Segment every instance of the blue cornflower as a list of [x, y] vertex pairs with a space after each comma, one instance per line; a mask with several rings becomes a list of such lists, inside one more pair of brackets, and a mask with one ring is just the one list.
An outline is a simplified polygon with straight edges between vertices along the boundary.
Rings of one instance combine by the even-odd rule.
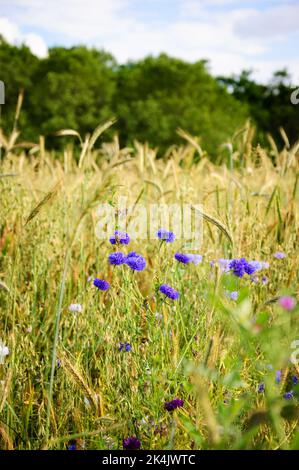
[[262, 279], [262, 284], [265, 285], [268, 283], [268, 277], [267, 276], [263, 276]]
[[297, 376], [293, 375], [295, 376], [292, 376], [292, 381], [295, 386], [298, 382], [298, 380]]
[[178, 291], [175, 290], [170, 286], [166, 284], [162, 284], [159, 288], [159, 291], [165, 295], [169, 298], [173, 300], [174, 300], [178, 299], [179, 295], [180, 295]]
[[245, 258], [240, 258], [242, 259], [235, 259], [230, 262], [229, 266], [230, 270], [232, 270], [234, 275], [241, 278], [242, 277], [243, 277], [246, 272], [245, 267], [246, 269], [247, 263]]
[[248, 275], [252, 275], [256, 270], [255, 265], [253, 265], [250, 263], [249, 263], [245, 260], [246, 261], [245, 266], [245, 271]]
[[124, 439], [123, 442], [123, 448], [127, 450], [139, 450], [141, 446], [141, 442], [134, 436], [133, 437], [129, 437]]
[[293, 398], [294, 397], [294, 393], [291, 389], [291, 391], [287, 392], [283, 395], [284, 399], [289, 400]]
[[197, 254], [194, 254], [176, 253], [174, 257], [175, 257], [176, 260], [184, 264], [192, 263], [195, 265], [199, 264], [202, 260], [202, 256]]
[[254, 269], [254, 272], [261, 271], [261, 270], [269, 268], [269, 264], [268, 262], [260, 261], [252, 260], [254, 261], [249, 261], [248, 264], [252, 268]]
[[145, 269], [146, 265], [146, 261], [142, 256], [138, 254], [133, 252], [134, 254], [133, 256], [132, 252], [126, 259], [126, 264], [134, 271], [141, 271]]
[[275, 252], [273, 256], [277, 259], [282, 259], [286, 257], [285, 253], [281, 252]]
[[178, 408], [183, 406], [184, 405], [184, 401], [180, 399], [177, 398], [165, 403], [164, 406], [167, 411], [173, 411]]
[[109, 238], [109, 240], [112, 245], [119, 244], [125, 244], [125, 245], [129, 244], [130, 240], [128, 233], [116, 230], [113, 235]]
[[169, 231], [166, 230], [162, 228], [157, 231], [157, 237], [162, 240], [166, 242], [166, 243], [170, 243], [174, 242], [175, 236], [173, 232]]
[[221, 258], [217, 260], [220, 266], [220, 270], [223, 272], [229, 272], [230, 268], [230, 263], [233, 261], [230, 259], [225, 259]]
[[283, 371], [280, 370], [276, 371], [275, 380], [276, 383], [279, 384], [281, 382], [282, 372]]
[[192, 261], [194, 265], [198, 265], [202, 260], [202, 255], [197, 254], [193, 254], [191, 255], [192, 257]]
[[119, 351], [130, 352], [132, 348], [130, 344], [127, 342], [123, 343], [120, 343]]
[[238, 291], [226, 291], [226, 296], [230, 298], [230, 299], [235, 301], [237, 300], [239, 295]]
[[264, 383], [260, 383], [258, 386], [258, 393], [264, 393], [265, 391], [265, 385]]
[[174, 257], [175, 257], [176, 260], [184, 264], [187, 264], [191, 262], [192, 260], [192, 255], [188, 254], [180, 253], [176, 253]]
[[259, 271], [263, 268], [263, 266], [262, 262], [254, 260], [253, 261], [249, 261], [248, 263], [254, 270], [254, 272]]
[[77, 450], [76, 440], [75, 442], [75, 440], [71, 440], [69, 443], [68, 448], [68, 450], [75, 451], [73, 450]]
[[94, 278], [93, 285], [96, 287], [100, 290], [105, 291], [109, 289], [110, 287], [109, 281], [103, 280], [96, 278], [95, 280]]
[[230, 270], [232, 270], [234, 275], [241, 278], [246, 274], [251, 275], [255, 272], [255, 267], [249, 263], [247, 262], [245, 258], [241, 258], [239, 259], [235, 259], [230, 262], [229, 266]]
[[121, 252], [114, 252], [116, 253], [111, 253], [108, 258], [111, 265], [121, 265], [125, 263], [127, 258], [126, 255]]

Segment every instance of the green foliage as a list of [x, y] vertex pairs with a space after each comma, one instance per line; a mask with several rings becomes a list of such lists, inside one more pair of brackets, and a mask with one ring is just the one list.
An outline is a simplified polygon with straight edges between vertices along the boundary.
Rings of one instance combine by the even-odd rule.
[[178, 127], [188, 130], [191, 134], [200, 136], [208, 150], [212, 150], [230, 136], [232, 131], [242, 124], [246, 117], [246, 111], [244, 107], [230, 96], [224, 88], [220, 87], [207, 71], [203, 61], [190, 64], [177, 59], [170, 58], [163, 53], [157, 58], [149, 57], [142, 61], [128, 64], [119, 68], [117, 92], [114, 97], [114, 107], [120, 120], [121, 136], [125, 140], [135, 138], [141, 141], [148, 140], [156, 146], [160, 146], [163, 150], [172, 143], [179, 143], [179, 137], [174, 133]]
[[257, 125], [255, 143], [267, 144], [266, 132], [282, 142], [279, 126], [283, 127], [292, 145], [298, 138], [299, 107], [290, 103], [291, 87], [286, 71], [277, 72], [268, 85], [257, 84], [251, 77], [250, 72], [245, 71], [238, 77], [228, 77], [213, 78], [208, 71], [206, 61], [199, 61], [191, 64], [162, 54], [158, 57], [148, 57], [140, 61], [119, 65], [111, 55], [105, 52], [80, 46], [68, 48], [60, 47], [50, 48], [48, 57], [41, 60], [34, 56], [26, 46], [14, 47], [0, 38], [0, 79], [6, 83], [6, 103], [2, 113], [2, 126], [6, 134], [11, 133], [19, 91], [24, 89], [24, 101], [21, 116], [18, 125], [25, 140], [34, 140], [41, 134], [46, 136], [48, 149], [65, 144], [63, 139], [58, 140], [54, 135], [60, 129], [71, 128], [83, 135], [91, 132], [100, 123], [114, 116], [118, 118], [117, 128], [122, 145], [131, 145], [134, 140], [147, 141], [159, 148], [160, 156], [170, 145], [182, 142], [176, 131], [179, 127], [201, 139], [201, 145], [212, 155], [216, 155], [218, 146], [231, 138], [235, 131], [242, 127], [249, 115]]
[[32, 125], [30, 118], [30, 110], [28, 98], [32, 95], [34, 88], [33, 76], [39, 64], [39, 59], [32, 54], [29, 48], [23, 45], [19, 47], [10, 45], [3, 40], [0, 35], [0, 78], [5, 84], [5, 108], [3, 108], [3, 117], [1, 125], [8, 134], [13, 126], [18, 94], [22, 89], [26, 91], [25, 100], [20, 122], [20, 126], [25, 129], [30, 129]]
[[[193, 162], [191, 170], [172, 160], [172, 174], [167, 159], [150, 160], [152, 152], [145, 146], [135, 152], [126, 164], [121, 149], [110, 162], [111, 148], [108, 142], [102, 149], [89, 152], [83, 165], [76, 164], [72, 151], [63, 163], [39, 151], [27, 158], [12, 153], [0, 163], [0, 346], [10, 350], [4, 358], [0, 352], [0, 449], [66, 449], [73, 439], [77, 439], [77, 449], [122, 449], [122, 438], [137, 435], [144, 449], [297, 449], [299, 444], [298, 422], [299, 386], [294, 384], [293, 376], [298, 376], [298, 365], [291, 355], [298, 360], [299, 304], [291, 311], [282, 310], [278, 301], [280, 295], [287, 292], [295, 298], [298, 284], [298, 212], [296, 188], [298, 162], [293, 159], [283, 178], [279, 177], [283, 162], [293, 151], [283, 150], [274, 163], [267, 155], [255, 166], [255, 150], [250, 153], [240, 169]], [[161, 245], [157, 239], [133, 239], [137, 201], [149, 211], [159, 188], [163, 188], [163, 204], [191, 201], [205, 195], [202, 240], [199, 249], [204, 258], [198, 265], [177, 263], [174, 253], [187, 250], [187, 240], [177, 237], [173, 243]], [[119, 197], [128, 196], [128, 208], [134, 206], [135, 210], [127, 212], [128, 230], [132, 238], [129, 246], [113, 247], [109, 242], [110, 229], [103, 240], [96, 236], [99, 204], [108, 202], [117, 214]], [[229, 221], [229, 232], [233, 240], [233, 256], [270, 262], [269, 268], [255, 273], [255, 283], [249, 275], [239, 278], [220, 270], [217, 260], [226, 256], [227, 240], [217, 221]], [[123, 252], [136, 251], [146, 257], [147, 267], [143, 272], [133, 273], [128, 266], [109, 266], [108, 255], [116, 249]], [[167, 282], [181, 293], [177, 301], [165, 300], [156, 288]], [[96, 290], [88, 276], [109, 280], [111, 287], [105, 293]], [[165, 410], [164, 403], [176, 397], [184, 400], [184, 406], [171, 413]], [[278, 243], [275, 229], [279, 224], [280, 217], [287, 222]], [[280, 203], [279, 215], [271, 189], [275, 183]], [[119, 351], [120, 342], [129, 342], [133, 348], [130, 352]], [[272, 254], [280, 249], [287, 255], [282, 259], [275, 259]], [[236, 302], [229, 298], [226, 291], [239, 291]], [[72, 303], [81, 304], [82, 311], [69, 310]], [[287, 401], [283, 395], [292, 390], [295, 396]], [[280, 384], [275, 381], [277, 369], [282, 371]], [[260, 383], [265, 385], [265, 390], [258, 392]], [[264, 275], [268, 277], [269, 283], [261, 282]], [[221, 181], [221, 197], [216, 196]], [[181, 183], [178, 191], [176, 179]]]
[[223, 84], [231, 90], [234, 97], [238, 100], [246, 103], [249, 108], [250, 114], [258, 129], [256, 141], [264, 145], [266, 142], [266, 133], [270, 133], [274, 138], [274, 140], [283, 144], [282, 137], [278, 128], [282, 127], [289, 139], [291, 145], [297, 141], [299, 136], [298, 130], [299, 122], [299, 107], [291, 103], [290, 99], [293, 88], [291, 84], [290, 78], [286, 70], [275, 72], [269, 84], [257, 84], [251, 77], [252, 71], [243, 71], [239, 77], [233, 77], [229, 78], [223, 77], [219, 77], [218, 82]]
[[49, 57], [41, 61], [34, 75], [34, 91], [30, 97], [30, 107], [34, 127], [33, 131], [48, 135], [53, 133], [62, 128], [71, 128], [78, 129], [83, 134], [92, 131], [98, 123], [111, 117], [110, 103], [114, 90], [114, 71], [115, 63], [111, 55], [93, 49], [89, 50], [84, 47], [74, 47], [70, 49], [60, 47], [49, 50]]

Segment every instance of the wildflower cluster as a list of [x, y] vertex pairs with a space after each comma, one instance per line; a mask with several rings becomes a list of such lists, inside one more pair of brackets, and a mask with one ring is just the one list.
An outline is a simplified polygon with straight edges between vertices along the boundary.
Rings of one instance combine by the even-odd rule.
[[180, 253], [176, 253], [174, 257], [175, 257], [175, 259], [181, 263], [185, 264], [192, 263], [196, 265], [198, 265], [202, 260], [202, 256], [197, 254], [190, 254]]
[[[260, 279], [256, 276], [252, 276], [256, 273], [264, 269], [269, 269], [269, 263], [262, 261], [255, 260], [247, 261], [246, 258], [234, 259], [229, 259], [221, 258], [217, 260], [220, 268], [221, 272], [226, 273], [230, 273], [230, 272], [239, 278], [243, 278], [246, 274], [250, 276], [251, 281], [256, 283]], [[264, 275], [261, 280], [262, 284], [266, 284], [268, 282], [268, 278]], [[215, 263], [216, 262], [212, 262], [210, 267], [214, 267]]]
[[164, 406], [166, 410], [170, 412], [173, 411], [178, 408], [182, 407], [184, 405], [184, 401], [180, 399], [176, 398], [168, 402], [166, 402]]
[[168, 231], [162, 228], [157, 231], [157, 237], [163, 241], [167, 242], [165, 243], [170, 243], [174, 242], [175, 238], [174, 232]]
[[[291, 389], [283, 394], [283, 398], [286, 400], [289, 400], [296, 397], [299, 398], [299, 394], [294, 392], [295, 391]], [[280, 385], [282, 381], [282, 370], [277, 370], [275, 373], [275, 381], [276, 385]], [[265, 383], [261, 382], [258, 386], [258, 393], [264, 393], [266, 389]], [[292, 385], [296, 386], [298, 383], [298, 377], [294, 374], [291, 379]], [[272, 365], [270, 369], [271, 371], [272, 367]]]
[[[254, 282], [258, 282], [259, 278], [253, 274], [268, 268], [269, 264], [263, 261], [254, 260], [249, 261], [245, 258], [230, 259], [222, 258], [218, 260], [219, 269], [224, 273], [231, 273], [238, 278], [242, 278], [247, 275]], [[146, 267], [146, 260], [142, 255], [132, 250], [126, 254], [120, 251], [116, 251], [109, 254], [108, 259], [110, 265], [115, 266], [126, 265], [133, 271], [142, 272]], [[197, 265], [202, 262], [202, 256], [198, 254], [176, 252], [174, 258], [177, 262], [183, 265]], [[167, 298], [174, 301], [180, 298], [180, 292], [176, 290], [168, 284], [164, 283], [158, 287], [158, 291]], [[130, 242], [130, 236], [125, 232], [115, 231], [109, 240], [112, 245], [128, 245]], [[123, 438], [123, 448], [129, 450], [137, 450], [141, 448], [141, 441], [135, 436]], [[167, 412], [171, 413], [184, 406], [184, 401], [178, 397], [164, 403], [164, 408]], [[294, 298], [287, 296], [283, 296], [278, 299], [279, 304], [283, 309], [288, 310], [294, 309], [296, 302]], [[157, 233], [157, 238], [166, 243], [172, 243], [175, 239], [174, 233], [161, 228]], [[103, 279], [95, 278], [93, 282], [94, 287], [101, 291], [107, 291], [110, 287], [109, 282]], [[118, 349], [120, 353], [128, 353], [133, 350], [130, 343], [125, 341], [120, 343]], [[240, 293], [236, 290], [226, 290], [225, 295], [233, 301], [237, 301]], [[290, 400], [298, 395], [291, 389], [283, 394], [284, 399]], [[83, 310], [80, 304], [71, 304], [68, 310], [79, 312]], [[259, 394], [263, 394], [266, 389], [265, 383], [259, 383], [257, 390]], [[282, 371], [276, 371], [275, 383], [280, 384], [282, 377]], [[282, 253], [276, 253], [274, 258], [281, 259], [286, 255]], [[292, 379], [294, 386], [299, 381], [295, 375]], [[268, 280], [264, 275], [261, 282], [265, 285]], [[212, 262], [210, 267], [214, 268], [216, 262]], [[6, 352], [2, 350], [2, 356]], [[69, 448], [73, 448], [72, 444]]]

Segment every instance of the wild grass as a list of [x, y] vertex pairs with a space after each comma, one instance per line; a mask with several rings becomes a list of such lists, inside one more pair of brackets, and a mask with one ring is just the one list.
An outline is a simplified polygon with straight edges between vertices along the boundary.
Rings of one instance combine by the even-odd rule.
[[[290, 449], [299, 447], [298, 399], [285, 400], [282, 395], [292, 387], [291, 377], [299, 373], [298, 366], [290, 361], [294, 340], [299, 340], [298, 306], [291, 312], [284, 311], [276, 301], [282, 293], [298, 296], [298, 145], [291, 148], [287, 142], [280, 152], [272, 141], [272, 151], [252, 147], [252, 128], [248, 125], [221, 149], [218, 160], [214, 165], [195, 138], [180, 130], [187, 144], [171, 148], [164, 158], [157, 159], [154, 149], [136, 142], [134, 148], [121, 149], [117, 138], [95, 150], [93, 146], [103, 130], [113, 124], [112, 120], [92, 134], [67, 147], [56, 158], [46, 150], [43, 139], [37, 144], [18, 144], [16, 133], [10, 138], [0, 137], [4, 149], [0, 169], [1, 212], [0, 221], [0, 339], [11, 351], [0, 368], [0, 445], [2, 449], [65, 449], [73, 438], [79, 449], [120, 449], [124, 437], [137, 436], [145, 449]], [[185, 250], [182, 239], [160, 248], [157, 240], [133, 240], [127, 249], [141, 253], [147, 260], [147, 270], [133, 274], [128, 268], [108, 266], [108, 255], [113, 249], [108, 240], [99, 240], [95, 234], [97, 205], [106, 201], [116, 208], [118, 195], [126, 195], [132, 205], [158, 203], [203, 204], [203, 239], [196, 252], [203, 254], [203, 263], [183, 266], [173, 259], [175, 252]], [[269, 261], [270, 268], [258, 276], [258, 282], [237, 278], [210, 265], [210, 261], [233, 257]], [[164, 302], [156, 287], [166, 282], [181, 292], [179, 301]], [[112, 286], [106, 293], [97, 291], [88, 280], [89, 276], [107, 279]], [[164, 409], [164, 403], [176, 397], [184, 399], [184, 406], [171, 414]], [[132, 345], [132, 352], [119, 352], [119, 344], [126, 341]], [[231, 301], [225, 294], [226, 290], [239, 292], [238, 301]], [[69, 312], [70, 303], [81, 303], [83, 312]], [[275, 384], [276, 370], [282, 370], [282, 381]], [[280, 260], [272, 256], [282, 250], [287, 256]], [[265, 393], [258, 393], [259, 383], [265, 383]], [[266, 285], [260, 281], [264, 273], [270, 279]], [[74, 132], [66, 130], [63, 135], [78, 137]], [[78, 144], [80, 157], [76, 159], [74, 149]]]

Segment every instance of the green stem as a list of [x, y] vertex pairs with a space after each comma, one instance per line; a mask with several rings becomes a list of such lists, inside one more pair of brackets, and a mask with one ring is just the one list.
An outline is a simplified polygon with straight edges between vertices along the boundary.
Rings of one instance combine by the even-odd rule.
[[46, 426], [45, 441], [48, 442], [50, 425], [50, 417], [51, 409], [53, 394], [54, 376], [56, 364], [57, 354], [57, 348], [59, 337], [59, 329], [62, 309], [62, 305], [64, 296], [67, 273], [70, 259], [71, 250], [69, 248], [66, 253], [62, 278], [60, 289], [58, 307], [57, 307], [55, 323], [55, 333], [54, 337], [53, 346], [52, 358], [50, 379], [48, 399], [47, 413]]

